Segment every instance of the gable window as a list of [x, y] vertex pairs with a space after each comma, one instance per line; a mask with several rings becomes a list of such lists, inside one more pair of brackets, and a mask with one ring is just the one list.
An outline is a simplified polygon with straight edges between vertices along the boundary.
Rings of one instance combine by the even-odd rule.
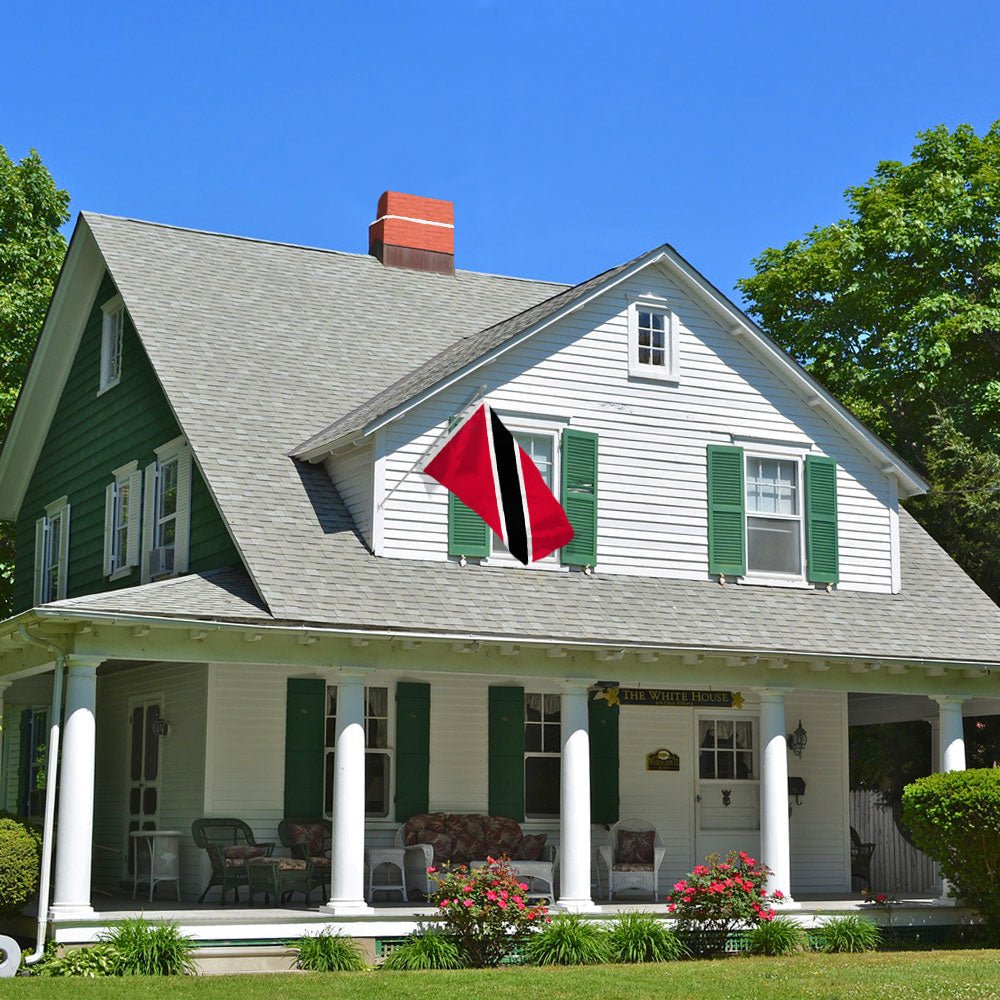
[[45, 507], [45, 516], [36, 522], [35, 547], [35, 604], [41, 604], [65, 598], [67, 593], [70, 505], [67, 497], [63, 497]]
[[803, 530], [800, 497], [800, 462], [795, 459], [786, 459], [748, 455], [746, 459], [745, 479], [746, 497], [747, 569], [749, 573], [774, 574], [789, 577], [802, 576]]
[[630, 303], [628, 310], [629, 376], [674, 381], [678, 379], [677, 318], [663, 300], [650, 297], [643, 297]]
[[[365, 709], [365, 813], [372, 818], [388, 817], [391, 801], [392, 751], [389, 745], [389, 687], [366, 686], [364, 691]], [[332, 816], [333, 806], [337, 700], [337, 686], [328, 686], [325, 726], [326, 738], [324, 789], [324, 805], [326, 816]]]
[[117, 295], [102, 306], [103, 315], [99, 393], [103, 393], [119, 383], [121, 375], [125, 309], [121, 297]]
[[182, 436], [156, 450], [157, 460], [145, 469], [142, 562], [142, 582], [187, 572], [189, 551], [191, 484], [191, 452]]
[[105, 519], [104, 575], [114, 580], [127, 576], [139, 562], [141, 497], [142, 489], [142, 474], [138, 469], [138, 463], [134, 461], [113, 471], [114, 481], [106, 487]]
[[560, 811], [561, 729], [561, 700], [559, 694], [526, 693], [524, 697], [524, 761], [525, 815], [530, 818], [559, 816]]

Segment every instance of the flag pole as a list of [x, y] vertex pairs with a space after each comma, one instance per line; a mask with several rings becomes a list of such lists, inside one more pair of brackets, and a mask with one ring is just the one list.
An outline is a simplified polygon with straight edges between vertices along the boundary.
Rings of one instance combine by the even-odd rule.
[[487, 389], [486, 385], [481, 385], [467, 400], [463, 405], [453, 423], [446, 422], [445, 428], [435, 439], [418, 457], [391, 489], [378, 503], [378, 507], [382, 507], [396, 491], [405, 479], [409, 477], [416, 469], [422, 463], [439, 447], [452, 431], [456, 427], [462, 422], [468, 410], [476, 404], [486, 393]]

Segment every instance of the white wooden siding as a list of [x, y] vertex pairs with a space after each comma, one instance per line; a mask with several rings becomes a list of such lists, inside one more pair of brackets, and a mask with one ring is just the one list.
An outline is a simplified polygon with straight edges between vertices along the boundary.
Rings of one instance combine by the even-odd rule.
[[[205, 883], [204, 852], [194, 846], [189, 833], [193, 820], [203, 815], [207, 671], [205, 664], [152, 664], [98, 675], [94, 844], [99, 846], [94, 853], [94, 885], [114, 891], [126, 876], [129, 727], [129, 703], [161, 697], [163, 717], [170, 723], [170, 734], [160, 740], [159, 828], [184, 831], [181, 841], [181, 889], [184, 899], [197, 899]], [[158, 890], [161, 898], [168, 898], [174, 886], [170, 883]]]
[[[444, 489], [411, 467], [477, 387], [486, 384], [489, 401], [502, 410], [567, 419], [576, 427], [600, 434], [598, 562], [599, 572], [704, 579], [707, 573], [706, 444], [731, 442], [733, 435], [775, 442], [809, 439], [815, 453], [827, 454], [838, 462], [841, 588], [888, 592], [893, 584], [891, 511], [895, 501], [888, 477], [660, 270], [653, 268], [521, 344], [386, 427], [385, 494], [379, 555], [443, 560], [447, 558], [447, 495]], [[627, 378], [627, 296], [650, 291], [668, 299], [679, 318], [680, 382], [675, 384]]]
[[373, 480], [373, 445], [368, 443], [341, 454], [329, 457], [324, 464], [339, 492], [365, 542], [372, 548]]

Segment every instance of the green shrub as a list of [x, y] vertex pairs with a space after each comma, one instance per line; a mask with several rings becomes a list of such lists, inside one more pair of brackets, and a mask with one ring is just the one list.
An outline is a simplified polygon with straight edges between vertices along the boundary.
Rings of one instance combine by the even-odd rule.
[[653, 915], [645, 913], [624, 913], [617, 919], [608, 936], [611, 961], [622, 963], [637, 963], [671, 961], [683, 958], [688, 954], [688, 950], [676, 933]]
[[0, 819], [0, 919], [8, 919], [17, 916], [38, 891], [40, 868], [40, 839], [36, 831], [28, 824], [16, 818], [6, 816]]
[[115, 974], [124, 976], [143, 975], [172, 975], [191, 974], [196, 970], [191, 956], [194, 945], [191, 939], [181, 934], [176, 924], [169, 922], [159, 923], [137, 918], [124, 920], [103, 936], [102, 941], [115, 953]]
[[821, 951], [829, 953], [858, 952], [868, 952], [876, 950], [881, 942], [881, 930], [872, 921], [857, 915], [850, 915], [830, 919], [812, 933]]
[[465, 967], [466, 963], [459, 947], [454, 938], [436, 930], [425, 930], [420, 933], [410, 935], [406, 941], [393, 949], [382, 964], [383, 969], [395, 971], [408, 971], [432, 969], [437, 970], [451, 970]]
[[35, 969], [34, 974], [45, 977], [77, 977], [94, 978], [106, 976], [113, 976], [117, 974], [117, 953], [107, 943], [71, 950], [59, 958], [44, 958]]
[[937, 773], [920, 779], [904, 788], [902, 820], [914, 844], [938, 863], [944, 876], [967, 903], [979, 911], [996, 940], [1000, 933], [1000, 769], [990, 768]]
[[785, 956], [806, 949], [808, 945], [807, 935], [802, 927], [791, 918], [778, 916], [751, 929], [746, 936], [748, 954], [768, 956]]
[[524, 950], [525, 958], [529, 963], [539, 965], [581, 965], [607, 963], [611, 960], [609, 934], [594, 922], [585, 920], [578, 914], [563, 914], [555, 918], [541, 930], [533, 934], [527, 939]]
[[367, 970], [367, 966], [355, 942], [350, 938], [337, 934], [322, 932], [316, 935], [307, 935], [300, 939], [297, 945], [298, 953], [296, 964], [298, 968], [312, 971], [331, 972], [354, 972]]

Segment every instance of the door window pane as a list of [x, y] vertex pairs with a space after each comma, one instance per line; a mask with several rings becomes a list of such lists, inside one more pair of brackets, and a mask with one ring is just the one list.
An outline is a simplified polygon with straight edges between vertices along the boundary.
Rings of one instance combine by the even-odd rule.
[[705, 779], [723, 779], [748, 780], [756, 777], [754, 769], [754, 720], [714, 719], [700, 719], [698, 724], [699, 740], [699, 777]]

